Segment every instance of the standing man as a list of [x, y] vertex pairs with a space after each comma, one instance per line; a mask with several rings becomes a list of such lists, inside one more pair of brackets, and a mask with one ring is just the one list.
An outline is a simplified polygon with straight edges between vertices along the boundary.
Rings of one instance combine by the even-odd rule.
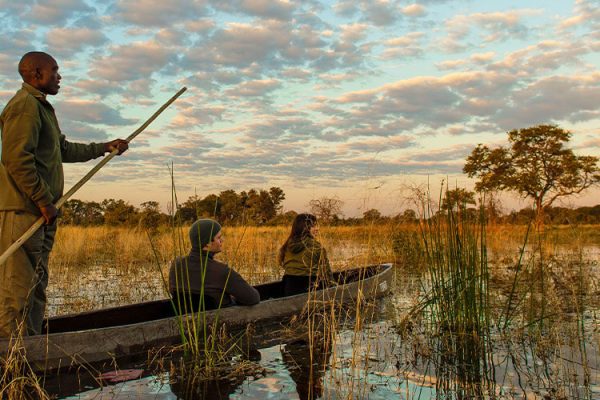
[[32, 335], [41, 333], [46, 303], [46, 289], [48, 282], [48, 260], [55, 236], [57, 211], [55, 204], [63, 194], [64, 185], [63, 162], [82, 162], [99, 157], [116, 149], [121, 153], [128, 149], [128, 143], [120, 138], [106, 143], [79, 144], [67, 141], [61, 131], [53, 108], [47, 100], [47, 95], [57, 95], [61, 78], [56, 60], [48, 54], [41, 52], [29, 52], [22, 57], [17, 69], [23, 80], [22, 87], [8, 103], [0, 115], [1, 140], [0, 177], [0, 255], [42, 215], [46, 223], [31, 236], [0, 268], [0, 337], [8, 337], [15, 332]]

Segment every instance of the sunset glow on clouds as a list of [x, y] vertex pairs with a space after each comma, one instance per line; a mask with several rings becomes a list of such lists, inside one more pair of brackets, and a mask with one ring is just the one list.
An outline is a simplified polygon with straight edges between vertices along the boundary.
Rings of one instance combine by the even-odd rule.
[[[407, 206], [402, 188], [430, 181], [437, 189], [440, 178], [470, 189], [474, 184], [460, 172], [466, 156], [477, 143], [505, 144], [507, 130], [545, 123], [557, 124], [574, 132], [573, 145], [577, 152], [600, 156], [600, 3], [592, 0], [520, 1], [423, 0], [419, 1], [346, 1], [182, 0], [159, 2], [153, 0], [92, 2], [69, 0], [11, 2], [0, 0], [3, 19], [0, 46], [0, 103], [4, 105], [21, 84], [15, 67], [24, 52], [43, 49], [56, 57], [63, 77], [59, 95], [50, 99], [57, 111], [63, 132], [73, 141], [103, 141], [116, 136], [126, 137], [183, 85], [189, 90], [133, 143], [126, 155], [112, 161], [76, 197], [88, 200], [122, 198], [137, 206], [141, 201], [158, 200], [164, 207], [171, 197], [169, 166], [173, 164], [179, 200], [195, 193], [205, 195], [227, 189], [242, 190], [280, 186], [287, 194], [285, 208], [301, 211], [311, 198], [337, 196], [346, 202], [345, 215], [357, 215], [371, 207], [393, 215]], [[91, 167], [87, 164], [66, 166], [67, 186], [71, 185]], [[596, 204], [598, 191], [591, 192], [574, 203]]]

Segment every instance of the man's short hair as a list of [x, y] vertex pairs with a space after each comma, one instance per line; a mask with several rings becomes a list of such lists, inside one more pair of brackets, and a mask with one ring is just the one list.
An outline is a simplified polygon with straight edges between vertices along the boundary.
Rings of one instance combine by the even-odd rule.
[[53, 58], [49, 54], [39, 51], [32, 51], [23, 55], [18, 65], [18, 71], [21, 77], [24, 79], [39, 66], [39, 62], [42, 57], [46, 57]]

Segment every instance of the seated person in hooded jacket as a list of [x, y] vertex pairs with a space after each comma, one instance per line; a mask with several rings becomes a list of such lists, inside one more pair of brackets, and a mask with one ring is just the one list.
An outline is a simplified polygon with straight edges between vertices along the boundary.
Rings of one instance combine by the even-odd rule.
[[192, 247], [190, 253], [184, 257], [178, 257], [172, 262], [169, 274], [169, 289], [176, 305], [180, 312], [187, 312], [227, 307], [235, 304], [246, 305], [253, 305], [259, 303], [260, 299], [259, 292], [245, 281], [238, 273], [226, 265], [214, 259], [215, 255], [223, 250], [223, 238], [221, 227], [216, 221], [209, 219], [199, 219], [190, 228], [189, 235]]
[[293, 221], [290, 235], [279, 251], [278, 260], [284, 271], [284, 275], [282, 279], [284, 296], [290, 296], [306, 292], [312, 288], [323, 289], [333, 284], [333, 277], [326, 250], [315, 237], [319, 230], [316, 217], [311, 214], [303, 213], [297, 215]]

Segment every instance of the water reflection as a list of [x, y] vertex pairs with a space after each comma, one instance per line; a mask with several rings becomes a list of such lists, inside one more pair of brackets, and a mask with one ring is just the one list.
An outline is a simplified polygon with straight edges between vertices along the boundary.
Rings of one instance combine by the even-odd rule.
[[321, 341], [313, 342], [312, 347], [306, 340], [296, 340], [281, 347], [281, 355], [283, 360], [292, 379], [295, 383], [297, 392], [300, 400], [311, 400], [319, 398], [323, 395], [323, 391], [324, 387], [323, 378], [329, 363], [331, 352], [331, 345], [329, 341]]
[[[268, 339], [264, 332], [255, 335], [262, 354], [260, 365], [268, 371], [264, 377], [242, 375], [228, 376], [218, 381], [201, 381], [166, 373], [167, 378], [161, 388], [150, 378], [121, 385], [111, 399], [127, 398], [119, 394], [135, 391], [140, 396], [131, 398], [155, 398], [157, 392], [169, 399], [225, 399], [280, 399], [359, 398], [380, 399], [403, 398], [411, 399], [454, 398], [599, 398], [600, 347], [598, 317], [598, 278], [600, 274], [597, 264], [587, 265], [574, 281], [577, 285], [568, 283], [579, 265], [566, 264], [564, 269], [550, 268], [543, 270], [552, 281], [551, 291], [543, 299], [554, 313], [542, 320], [544, 329], [537, 333], [527, 314], [515, 312], [513, 322], [526, 328], [508, 332], [505, 336], [495, 330], [486, 340], [468, 333], [428, 335], [422, 334], [423, 317], [412, 316], [406, 325], [400, 324], [424, 288], [420, 270], [396, 269], [396, 283], [392, 296], [381, 300], [383, 307], [359, 328], [355, 328], [352, 319], [340, 324], [331, 340], [313, 340], [306, 336], [300, 339], [282, 339], [279, 333], [273, 333], [279, 342], [258, 343], [258, 339]], [[489, 292], [499, 305], [506, 305], [510, 287], [504, 283], [514, 280], [514, 271], [508, 268], [505, 275], [493, 281]], [[536, 309], [537, 295], [530, 287], [524, 294], [516, 293], [512, 309], [518, 301]], [[562, 290], [562, 281], [572, 293]]]
[[437, 353], [434, 359], [437, 373], [436, 388], [440, 396], [450, 398], [454, 395], [459, 399], [484, 398], [495, 395], [494, 368], [493, 361], [488, 356], [486, 339], [475, 334], [466, 333], [460, 334], [447, 333], [442, 335], [437, 343]]
[[230, 354], [222, 354], [225, 358], [207, 369], [205, 364], [199, 360], [188, 357], [179, 358], [178, 368], [171, 367], [169, 385], [172, 392], [178, 399], [187, 400], [198, 399], [217, 400], [230, 398], [249, 377], [257, 378], [265, 375], [265, 370], [260, 364], [262, 356], [252, 341], [247, 341]]
[[238, 388], [245, 380], [246, 376], [238, 376], [217, 380], [198, 380], [191, 377], [180, 377], [172, 379], [169, 384], [170, 388], [176, 399], [189, 400], [198, 399], [215, 400], [228, 399], [231, 394], [235, 393]]

